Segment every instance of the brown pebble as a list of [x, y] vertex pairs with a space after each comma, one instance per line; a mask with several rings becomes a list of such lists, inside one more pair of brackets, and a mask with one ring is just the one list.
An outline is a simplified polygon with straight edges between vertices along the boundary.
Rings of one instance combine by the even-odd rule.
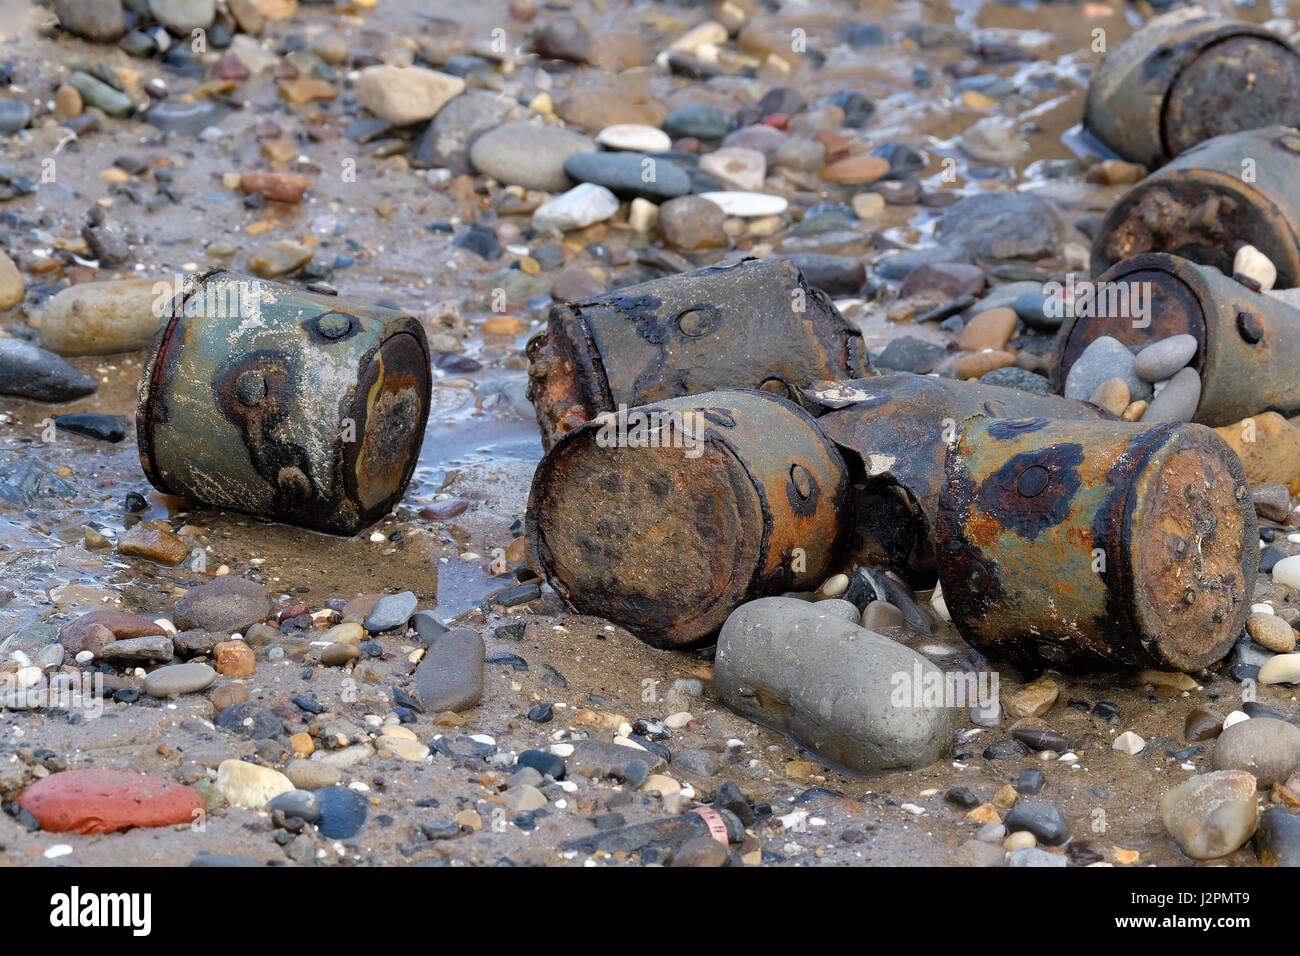
[[1017, 327], [1018, 317], [1012, 309], [1004, 307], [988, 310], [973, 317], [965, 326], [957, 339], [957, 347], [962, 350], [979, 352], [985, 349], [1001, 350], [1011, 338]]
[[1089, 399], [1090, 403], [1099, 407], [1117, 416], [1121, 416], [1130, 404], [1130, 389], [1126, 381], [1121, 378], [1112, 378], [1100, 384]]
[[979, 378], [991, 371], [1014, 364], [1014, 355], [1004, 351], [987, 351], [965, 355], [953, 361], [953, 369], [958, 377], [964, 379]]
[[214, 659], [217, 672], [225, 676], [248, 676], [255, 671], [255, 654], [251, 647], [242, 640], [231, 640], [219, 643], [214, 648]]
[[210, 699], [214, 707], [218, 712], [249, 700], [249, 693], [245, 684], [237, 682], [233, 682], [218, 687], [211, 692]]

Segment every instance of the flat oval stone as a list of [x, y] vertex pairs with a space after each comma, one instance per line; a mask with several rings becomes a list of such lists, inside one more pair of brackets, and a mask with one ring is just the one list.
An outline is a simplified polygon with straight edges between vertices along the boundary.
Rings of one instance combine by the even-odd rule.
[[204, 802], [196, 790], [160, 777], [113, 770], [87, 769], [55, 773], [31, 785], [18, 797], [18, 803], [35, 817], [43, 829], [50, 832], [111, 833], [136, 827], [157, 827], [194, 822], [203, 812]]
[[1178, 334], [1147, 345], [1134, 359], [1134, 372], [1141, 379], [1148, 382], [1156, 382], [1170, 378], [1189, 363], [1196, 352], [1198, 344], [1196, 338], [1189, 334]]
[[735, 190], [703, 192], [699, 197], [711, 201], [721, 208], [725, 215], [742, 218], [756, 218], [783, 213], [788, 207], [789, 203], [784, 197], [751, 191]]
[[1268, 684], [1300, 684], [1300, 653], [1279, 654], [1271, 658], [1260, 667], [1258, 678], [1261, 683]]
[[1190, 422], [1194, 416], [1201, 396], [1201, 380], [1198, 372], [1191, 368], [1183, 368], [1174, 375], [1159, 393], [1155, 395], [1142, 418], [1142, 422]]
[[671, 138], [660, 129], [642, 124], [614, 124], [601, 130], [596, 137], [596, 141], [610, 149], [644, 153], [664, 152], [670, 149], [672, 144]]
[[1064, 845], [1070, 838], [1070, 830], [1064, 818], [1058, 810], [1049, 804], [1038, 801], [1024, 801], [1012, 808], [1003, 822], [1009, 832], [1026, 831], [1032, 833], [1039, 843], [1050, 846]]
[[158, 698], [167, 698], [200, 691], [212, 684], [218, 674], [208, 663], [192, 662], [161, 667], [146, 675], [143, 688], [147, 695]]
[[565, 173], [574, 180], [598, 185], [623, 198], [642, 198], [659, 201], [684, 195], [690, 191], [691, 185], [689, 176], [673, 162], [639, 153], [621, 152], [578, 153], [565, 160], [563, 167]]

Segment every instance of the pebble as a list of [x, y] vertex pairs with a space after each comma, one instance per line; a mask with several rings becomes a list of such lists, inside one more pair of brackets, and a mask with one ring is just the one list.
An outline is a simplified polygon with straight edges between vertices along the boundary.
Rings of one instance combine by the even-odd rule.
[[1253, 775], [1261, 789], [1270, 787], [1275, 783], [1285, 781], [1300, 762], [1300, 728], [1283, 720], [1267, 717], [1255, 717], [1224, 729], [1217, 740], [1212, 758], [1212, 765], [1215, 770], [1243, 770]]
[[137, 524], [118, 537], [117, 544], [117, 552], [122, 555], [142, 557], [169, 566], [179, 565], [188, 557], [189, 551], [184, 541], [172, 533], [141, 524]]
[[1189, 334], [1179, 334], [1155, 342], [1142, 349], [1134, 359], [1133, 369], [1135, 374], [1144, 381], [1152, 383], [1170, 378], [1187, 365], [1195, 355], [1198, 346], [1197, 339]]
[[958, 349], [978, 352], [986, 349], [1001, 350], [1015, 333], [1019, 317], [1011, 308], [1002, 307], [981, 312], [973, 317], [966, 324], [956, 340]]
[[682, 196], [669, 200], [660, 206], [660, 225], [669, 244], [675, 248], [689, 251], [701, 249], [722, 248], [730, 243], [723, 226], [725, 215], [719, 206], [699, 196]]
[[574, 16], [563, 16], [546, 24], [533, 40], [533, 50], [543, 57], [580, 63], [585, 62], [593, 46], [593, 39], [587, 27], [582, 20]]
[[700, 158], [699, 169], [712, 175], [729, 188], [742, 191], [756, 191], [762, 188], [766, 173], [766, 157], [760, 151], [743, 147], [729, 147], [725, 146]]
[[1300, 867], [1300, 818], [1279, 807], [1271, 807], [1261, 815], [1254, 837], [1255, 851], [1262, 867]]
[[308, 823], [313, 823], [319, 819], [321, 811], [319, 799], [313, 791], [301, 789], [295, 789], [278, 794], [268, 802], [266, 809], [270, 811], [280, 811], [288, 818], [296, 817]]
[[122, 0], [55, 0], [54, 8], [62, 28], [91, 41], [102, 43], [111, 43], [119, 39], [125, 31]]
[[215, 632], [242, 633], [253, 625], [267, 620], [272, 615], [272, 605], [268, 591], [264, 585], [231, 574], [219, 576], [211, 583], [190, 588], [173, 606], [173, 622], [178, 630], [196, 629]]
[[1263, 518], [1281, 523], [1285, 521], [1291, 512], [1291, 500], [1288, 486], [1275, 482], [1265, 482], [1252, 486], [1251, 491], [1251, 498], [1256, 514]]
[[1049, 804], [1037, 801], [1024, 801], [1017, 804], [1009, 811], [1003, 822], [1008, 832], [1029, 831], [1039, 843], [1051, 846], [1063, 845], [1070, 840], [1070, 830], [1065, 820], [1059, 811]]
[[135, 112], [135, 104], [130, 97], [89, 74], [79, 71], [73, 71], [67, 82], [80, 93], [86, 105], [96, 107], [110, 117], [123, 118], [130, 116]]
[[1020, 847], [1012, 851], [1009, 856], [1007, 865], [1011, 867], [1068, 867], [1068, 860], [1065, 855], [1052, 853], [1033, 847]]
[[255, 656], [252, 648], [242, 640], [231, 640], [218, 643], [214, 648], [214, 660], [217, 671], [224, 676], [237, 677], [253, 674], [255, 667]]
[[314, 251], [312, 247], [294, 240], [284, 239], [272, 243], [262, 248], [249, 262], [249, 269], [260, 278], [273, 278], [290, 275], [300, 269], [312, 260]]
[[213, 706], [218, 712], [245, 702], [249, 700], [248, 688], [242, 683], [234, 682], [214, 689], [209, 697]]
[[317, 761], [302, 759], [294, 759], [289, 762], [284, 772], [297, 789], [314, 791], [337, 785], [342, 780], [342, 771], [336, 767]]
[[1300, 653], [1288, 653], [1275, 655], [1259, 668], [1258, 681], [1263, 684], [1300, 684]]
[[1141, 752], [1146, 747], [1146, 742], [1142, 737], [1131, 731], [1126, 731], [1116, 737], [1112, 743], [1112, 749], [1132, 756]]
[[370, 111], [393, 126], [402, 127], [430, 120], [449, 102], [465, 90], [465, 79], [421, 67], [412, 66], [401, 68], [389, 65], [375, 65], [361, 70], [354, 85], [358, 100]]
[[1040, 197], [1029, 193], [978, 193], [961, 199], [945, 209], [936, 237], [942, 243], [955, 243], [966, 248], [971, 255], [982, 261], [1017, 260], [1032, 260], [1057, 255], [1065, 228], [1052, 206]]
[[12, 260], [4, 251], [0, 248], [0, 311], [5, 311], [19, 304], [25, 296], [26, 288], [22, 275]]
[[285, 775], [273, 769], [241, 760], [229, 759], [219, 763], [215, 785], [217, 790], [231, 806], [262, 808], [275, 797], [294, 790], [294, 785]]
[[1255, 777], [1241, 770], [1220, 770], [1194, 776], [1165, 794], [1159, 804], [1162, 821], [1166, 830], [1186, 855], [1199, 860], [1215, 859], [1227, 855], [1247, 842], [1255, 830], [1258, 818]]
[[1201, 742], [1213, 739], [1220, 735], [1223, 725], [1223, 718], [1207, 709], [1198, 707], [1190, 711], [1184, 720], [1184, 739], [1190, 743]]
[[1175, 374], [1151, 401], [1142, 418], [1142, 422], [1188, 422], [1192, 420], [1199, 404], [1201, 392], [1201, 380], [1198, 372], [1191, 368], [1184, 368]]
[[1087, 346], [1071, 368], [1066, 378], [1064, 396], [1087, 402], [1103, 383], [1117, 377], [1122, 378], [1128, 386], [1132, 399], [1149, 399], [1152, 393], [1151, 386], [1137, 378], [1133, 371], [1133, 355], [1121, 342], [1109, 336], [1101, 336]]
[[1001, 702], [1007, 713], [1016, 718], [1039, 717], [1046, 713], [1058, 699], [1059, 687], [1050, 677], [1044, 676], [1037, 680], [1010, 693], [1001, 695]]
[[1040, 770], [1035, 768], [1028, 768], [1021, 771], [1014, 786], [1017, 793], [1024, 796], [1033, 796], [1038, 794], [1043, 790], [1046, 781], [1044, 773]]
[[112, 833], [137, 827], [158, 827], [194, 823], [204, 812], [204, 801], [194, 789], [158, 776], [104, 769], [79, 769], [50, 774], [29, 786], [17, 798], [18, 805], [35, 817], [42, 829], [49, 832]]
[[401, 628], [405, 629], [410, 619], [414, 615], [419, 601], [412, 591], [404, 591], [396, 594], [386, 595], [378, 600], [364, 620], [364, 628], [372, 634]]
[[1043, 376], [1015, 366], [1006, 366], [987, 373], [980, 378], [981, 384], [991, 385], [1022, 390], [1030, 393], [1046, 395], [1055, 394], [1050, 381]]
[[681, 168], [672, 162], [636, 153], [618, 152], [597, 152], [593, 153], [578, 153], [565, 160], [563, 167], [566, 174], [574, 180], [602, 186], [621, 198], [629, 199], [639, 197], [657, 202], [683, 195], [691, 191], [690, 178]]
[[672, 765], [678, 771], [704, 777], [710, 777], [716, 775], [719, 768], [718, 756], [710, 751], [697, 748], [688, 748], [673, 756]]
[[283, 722], [272, 711], [260, 704], [250, 701], [230, 706], [217, 715], [216, 724], [221, 728], [254, 740], [271, 738], [282, 732]]
[[337, 642], [328, 645], [322, 649], [320, 659], [322, 664], [328, 667], [341, 667], [359, 657], [359, 650], [357, 645]]
[[15, 99], [0, 99], [0, 135], [12, 135], [26, 128], [31, 118], [31, 109], [25, 100]]
[[827, 164], [820, 172], [821, 178], [831, 182], [855, 185], [863, 185], [875, 182], [891, 170], [888, 160], [868, 154], [853, 155]]
[[61, 431], [111, 443], [117, 443], [125, 438], [126, 430], [123, 421], [116, 417], [94, 413], [77, 413], [66, 415], [54, 416], [52, 420], [57, 428]]
[[[715, 204], [728, 216], [751, 219], [779, 215], [788, 209], [788, 200], [780, 196], [750, 191], [727, 190], [725, 191], [708, 191], [699, 194], [699, 198], [707, 200]], [[857, 265], [861, 269], [861, 261]]]
[[686, 841], [672, 853], [671, 867], [720, 867], [725, 865], [729, 858], [728, 848], [710, 835], [703, 835]]
[[947, 299], [957, 299], [965, 295], [978, 296], [983, 290], [986, 282], [984, 271], [976, 266], [963, 263], [941, 263], [923, 264], [908, 274], [899, 290], [899, 298], [905, 298], [917, 295], [937, 295]]
[[418, 168], [443, 167], [457, 176], [471, 173], [470, 148], [483, 134], [507, 122], [518, 122], [525, 118], [527, 111], [512, 99], [486, 90], [467, 90], [448, 102], [436, 115], [419, 142], [411, 163]]
[[506, 184], [556, 193], [566, 191], [573, 184], [564, 169], [565, 161], [572, 155], [596, 152], [596, 144], [589, 138], [572, 130], [516, 122], [504, 124], [481, 135], [470, 148], [470, 162], [476, 170]]
[[981, 162], [1000, 165], [1014, 163], [1020, 158], [1025, 148], [1024, 142], [1020, 139], [1015, 130], [1002, 120], [990, 117], [979, 120], [966, 129], [960, 136], [961, 147], [975, 159]]
[[781, 149], [790, 139], [789, 134], [770, 125], [760, 123], [741, 127], [727, 136], [722, 143], [722, 149], [737, 147], [757, 151], [764, 156], [765, 163], [770, 163], [779, 154]]
[[100, 659], [118, 664], [140, 664], [170, 661], [174, 653], [173, 645], [170, 639], [164, 636], [150, 636], [115, 641], [105, 645], [99, 654]]
[[196, 136], [205, 130], [217, 126], [225, 117], [229, 111], [212, 100], [202, 99], [186, 102], [169, 98], [155, 103], [144, 117], [144, 122], [164, 132], [171, 132], [186, 136]]
[[1092, 404], [1118, 417], [1123, 413], [1130, 403], [1129, 385], [1121, 378], [1111, 378], [1099, 385], [1088, 400]]
[[[538, 750], [526, 750], [518, 755], [515, 766], [519, 768], [530, 768], [544, 777], [548, 776], [557, 781], [565, 779], [566, 773], [566, 761], [556, 754]], [[635, 758], [637, 754], [631, 754], [628, 759]], [[579, 762], [584, 758], [579, 757]]]
[[427, 711], [433, 713], [448, 711], [462, 712], [477, 705], [482, 698], [485, 645], [478, 633], [468, 628], [456, 628], [438, 636], [433, 640], [415, 673], [416, 694]]
[[642, 124], [616, 124], [603, 128], [596, 137], [596, 142], [612, 150], [620, 150], [638, 153], [648, 153], [663, 152], [669, 150], [672, 144], [671, 138], [660, 129]]
[[215, 0], [148, 0], [150, 12], [157, 21], [165, 26], [172, 27], [182, 33], [188, 33], [196, 29], [205, 29], [213, 25], [215, 14]]
[[98, 654], [110, 641], [156, 635], [166, 637], [166, 631], [151, 621], [125, 612], [109, 609], [101, 609], [83, 615], [64, 625], [59, 633], [59, 639], [66, 653], [74, 656], [86, 649]]
[[[790, 598], [772, 597], [746, 603], [731, 614], [721, 630], [715, 661], [715, 679], [720, 699], [735, 712], [786, 733], [825, 760], [863, 773], [928, 766], [952, 749], [955, 711], [917, 700], [899, 707], [890, 674], [940, 674], [933, 664], [909, 648], [816, 609], [816, 605]], [[748, 689], [761, 684], [770, 688], [773, 696], [757, 697]], [[779, 708], [770, 707], [773, 700], [783, 701]]]
[[1300, 590], [1300, 555], [1294, 555], [1279, 560], [1274, 566], [1272, 572], [1273, 583]]
[[34, 399], [49, 402], [66, 402], [93, 393], [98, 386], [98, 380], [78, 370], [54, 353], [24, 340], [15, 338], [0, 338], [0, 394]]
[[366, 822], [369, 805], [365, 797], [349, 788], [338, 786], [331, 786], [314, 791], [320, 807], [320, 816], [316, 827], [320, 835], [329, 839], [342, 840], [351, 838], [357, 835]]
[[719, 141], [732, 131], [733, 121], [731, 115], [714, 106], [703, 104], [688, 104], [671, 113], [662, 124], [662, 129], [673, 139], [693, 138], [704, 142]]
[[1256, 643], [1273, 652], [1285, 654], [1294, 651], [1296, 647], [1296, 632], [1287, 622], [1273, 614], [1253, 613], [1246, 620], [1246, 631]]
[[1275, 265], [1267, 256], [1254, 246], [1246, 244], [1238, 248], [1234, 256], [1233, 271], [1234, 276], [1244, 276], [1255, 281], [1258, 285], [1261, 292], [1267, 292], [1273, 288], [1277, 278], [1277, 271]]

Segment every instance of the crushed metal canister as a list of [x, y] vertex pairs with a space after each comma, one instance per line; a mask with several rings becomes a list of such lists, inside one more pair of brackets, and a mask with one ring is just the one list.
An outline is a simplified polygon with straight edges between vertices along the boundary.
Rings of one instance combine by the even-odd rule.
[[752, 387], [800, 402], [799, 389], [817, 379], [855, 378], [871, 372], [861, 333], [844, 319], [822, 291], [808, 284], [795, 264], [786, 259], [745, 259], [623, 288], [580, 302], [556, 305], [550, 311], [547, 329], [528, 342], [530, 397], [536, 409], [544, 446], [548, 448], [562, 435], [601, 413], [719, 389]]
[[937, 572], [933, 525], [949, 447], [965, 419], [981, 414], [997, 418], [1042, 417], [1090, 421], [1114, 420], [1110, 414], [1087, 403], [996, 386], [919, 375], [897, 374], [839, 383], [816, 383], [804, 392], [809, 400], [828, 410], [817, 423], [843, 453], [853, 475], [854, 529], [846, 547], [856, 563], [869, 566], [886, 564], [916, 587], [932, 586]]
[[1156, 18], [1108, 51], [1090, 79], [1084, 111], [1085, 129], [1120, 156], [1154, 170], [1196, 144], [1216, 136], [1280, 124], [1300, 124], [1300, 55], [1280, 36], [1259, 25], [1217, 17], [1192, 6]]
[[1257, 527], [1241, 462], [1221, 437], [1204, 425], [997, 419], [980, 416], [967, 421], [950, 448], [939, 498], [935, 535], [943, 596], [954, 624], [966, 640], [991, 659], [1026, 665], [1068, 668], [1146, 666], [1194, 671], [1222, 657], [1241, 633], [1249, 611], [1258, 565]]
[[843, 459], [809, 414], [794, 403], [762, 391], [726, 391], [675, 399], [604, 415], [565, 434], [544, 457], [533, 477], [525, 529], [532, 553], [554, 590], [581, 612], [603, 616], [657, 647], [684, 647], [702, 642], [716, 634], [730, 612], [747, 599], [815, 587], [829, 574], [839, 556], [841, 534], [848, 526], [849, 476]]
[[[1190, 334], [1199, 342], [1190, 366], [1200, 374], [1202, 393], [1193, 420], [1212, 426], [1226, 425], [1269, 410], [1290, 416], [1300, 411], [1300, 311], [1280, 299], [1258, 292], [1210, 266], [1199, 265], [1171, 254], [1149, 253], [1120, 262], [1099, 277], [1088, 315], [1067, 318], [1058, 335], [1052, 377], [1059, 388], [1085, 348], [1099, 337], [1109, 336], [1133, 348], [1180, 334]], [[1147, 304], [1144, 315], [1134, 315], [1130, 304], [1139, 299]]]
[[1300, 132], [1290, 127], [1276, 126], [1215, 137], [1191, 148], [1129, 190], [1106, 212], [1092, 249], [1091, 271], [1095, 277], [1117, 262], [1148, 252], [1167, 252], [1232, 273], [1235, 253], [1243, 245], [1253, 245], [1276, 265], [1278, 288], [1300, 286]]
[[386, 308], [363, 306], [281, 284], [217, 271], [187, 281], [171, 301], [154, 341], [140, 386], [137, 420], [139, 453], [145, 474], [158, 490], [195, 501], [340, 534], [353, 534], [387, 514], [403, 494], [415, 468], [429, 410], [431, 377], [428, 343], [419, 319]]

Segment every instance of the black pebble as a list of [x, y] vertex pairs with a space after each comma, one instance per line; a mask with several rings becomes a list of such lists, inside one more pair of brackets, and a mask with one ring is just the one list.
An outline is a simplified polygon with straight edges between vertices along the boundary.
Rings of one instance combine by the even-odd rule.
[[548, 775], [557, 781], [565, 778], [565, 761], [557, 755], [537, 750], [526, 750], [519, 754], [516, 764], [517, 767], [532, 767], [544, 776]]

